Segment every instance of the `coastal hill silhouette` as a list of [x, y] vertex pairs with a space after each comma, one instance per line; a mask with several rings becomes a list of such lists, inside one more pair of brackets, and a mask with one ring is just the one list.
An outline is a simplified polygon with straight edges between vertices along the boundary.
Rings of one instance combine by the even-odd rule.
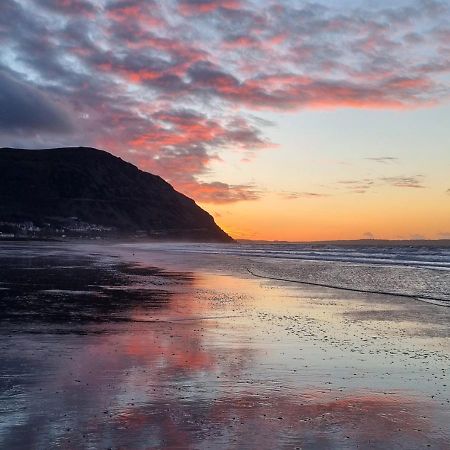
[[109, 230], [117, 236], [135, 235], [160, 239], [175, 239], [218, 242], [231, 242], [232, 238], [217, 226], [212, 216], [201, 208], [190, 198], [178, 192], [168, 183], [158, 176], [142, 171], [135, 166], [105, 151], [86, 147], [71, 147], [35, 150], [4, 148], [0, 150], [0, 222], [4, 224], [16, 224], [31, 223], [35, 226], [56, 229], [67, 223], [91, 226], [91, 230], [100, 229]]

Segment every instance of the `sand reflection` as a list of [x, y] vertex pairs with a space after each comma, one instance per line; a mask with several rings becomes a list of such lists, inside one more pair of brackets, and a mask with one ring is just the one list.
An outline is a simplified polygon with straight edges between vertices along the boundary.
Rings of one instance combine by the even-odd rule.
[[[89, 264], [72, 262], [96, 288], [94, 294], [86, 294], [86, 280], [59, 277], [52, 272], [65, 272], [59, 260], [57, 269], [48, 269], [49, 278], [40, 273], [38, 278], [40, 289], [36, 291], [36, 278], [31, 275], [29, 285], [14, 285], [19, 276], [14, 270], [4, 271], [5, 284], [10, 288], [2, 299], [6, 313], [0, 319], [2, 338], [0, 345], [0, 448], [10, 449], [37, 448], [91, 449], [106, 448], [123, 449], [190, 448], [265, 449], [290, 448], [313, 449], [401, 449], [448, 448], [445, 417], [436, 415], [432, 404], [421, 395], [397, 390], [381, 393], [368, 390], [331, 388], [316, 378], [296, 379], [291, 373], [301, 363], [291, 360], [291, 366], [277, 369], [289, 371], [291, 377], [271, 383], [264, 372], [265, 353], [252, 339], [258, 334], [265, 334], [251, 319], [235, 320], [247, 308], [246, 297], [252, 294], [230, 278], [207, 285], [209, 278], [200, 279], [191, 274], [170, 273], [143, 266], [125, 266], [113, 263], [89, 271]], [[28, 321], [19, 321], [24, 306], [13, 301], [24, 298], [28, 300]], [[293, 344], [277, 334], [277, 344], [280, 350]]]
[[[140, 324], [134, 330], [97, 335], [48, 337], [47, 344], [51, 346], [51, 351], [28, 339], [17, 343], [25, 351], [15, 358], [16, 367], [26, 361], [28, 365], [27, 377], [16, 379], [14, 387], [2, 393], [2, 400], [0, 444], [2, 448], [176, 448], [184, 449], [211, 448], [261, 449], [292, 448], [313, 449], [366, 448], [385, 449], [387, 442], [393, 448], [405, 449], [446, 448], [445, 437], [432, 421], [432, 407], [423, 399], [395, 391], [386, 395], [367, 392], [354, 392], [326, 389], [322, 386], [301, 390], [290, 387], [273, 389], [258, 383], [241, 385], [242, 379], [252, 373], [253, 349], [222, 349], [205, 341], [209, 328], [217, 325], [212, 321], [205, 321], [194, 326], [190, 323], [162, 323]], [[47, 361], [43, 367], [39, 362], [42, 357]]]

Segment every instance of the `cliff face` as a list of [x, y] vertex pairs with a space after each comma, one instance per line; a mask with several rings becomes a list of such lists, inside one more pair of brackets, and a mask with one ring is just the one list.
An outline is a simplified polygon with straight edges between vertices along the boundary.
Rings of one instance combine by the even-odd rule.
[[93, 224], [112, 228], [120, 235], [140, 233], [165, 239], [177, 239], [226, 242], [233, 240], [216, 225], [212, 216], [195, 204], [193, 200], [174, 190], [172, 186], [159, 177], [142, 171], [133, 165], [106, 152], [91, 148], [80, 147], [37, 150], [29, 150], [4, 148], [0, 150], [0, 222], [32, 222], [38, 225], [59, 223], [70, 218], [89, 224]]

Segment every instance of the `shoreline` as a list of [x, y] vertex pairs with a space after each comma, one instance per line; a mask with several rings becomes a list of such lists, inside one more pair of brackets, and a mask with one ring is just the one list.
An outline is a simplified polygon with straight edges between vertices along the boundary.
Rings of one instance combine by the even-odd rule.
[[420, 296], [399, 293], [370, 290], [366, 290], [347, 287], [342, 287], [335, 285], [331, 285], [291, 279], [271, 277], [266, 275], [259, 275], [253, 272], [249, 269], [247, 269], [250, 274], [255, 277], [267, 280], [286, 282], [320, 287], [337, 290], [367, 294], [386, 296], [398, 297], [427, 302], [436, 305], [446, 307], [450, 307], [450, 303], [449, 301], [434, 297]]
[[247, 245], [281, 245], [330, 246], [346, 246], [351, 247], [368, 246], [376, 247], [380, 246], [407, 247], [441, 247], [446, 248], [450, 247], [450, 239], [446, 238], [426, 239], [353, 239], [327, 240], [296, 241], [262, 240], [236, 239], [229, 242], [221, 242], [181, 239], [176, 240], [145, 237], [140, 237], [128, 234], [112, 236], [103, 235], [81, 236], [68, 236], [64, 238], [58, 235], [45, 237], [39, 236], [3, 237], [0, 233], [0, 242], [16, 242], [24, 241], [45, 242], [55, 240], [59, 242], [72, 242], [77, 243], [85, 241], [90, 242], [97, 240], [113, 242], [148, 243], [155, 243], [178, 244], [188, 243], [195, 244], [205, 244], [212, 243], [228, 245], [238, 244]]

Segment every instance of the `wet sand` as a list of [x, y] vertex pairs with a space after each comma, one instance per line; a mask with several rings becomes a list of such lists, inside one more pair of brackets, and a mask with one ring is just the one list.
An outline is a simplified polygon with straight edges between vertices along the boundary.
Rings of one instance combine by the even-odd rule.
[[0, 244], [0, 449], [91, 449], [216, 448], [239, 449], [450, 449], [450, 329], [450, 308], [392, 296], [359, 293], [252, 277], [247, 270], [250, 264], [262, 274], [270, 274], [270, 268], [233, 256], [175, 254], [163, 251], [145, 252], [124, 245], [35, 243]]

